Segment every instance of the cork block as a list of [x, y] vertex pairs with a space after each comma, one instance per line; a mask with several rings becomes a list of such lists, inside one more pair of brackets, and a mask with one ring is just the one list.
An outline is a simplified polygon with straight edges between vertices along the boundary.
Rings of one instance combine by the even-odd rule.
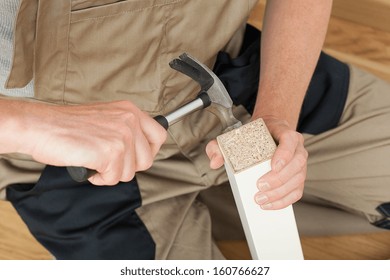
[[258, 119], [239, 128], [228, 132], [217, 137], [218, 143], [225, 160], [225, 167], [244, 230], [251, 254], [253, 259], [270, 259], [274, 260], [289, 259], [303, 259], [303, 255], [292, 206], [279, 210], [263, 210], [255, 202], [254, 197], [258, 190], [256, 186], [257, 180], [263, 175], [271, 170], [271, 159], [276, 147], [276, 146], [262, 119]]

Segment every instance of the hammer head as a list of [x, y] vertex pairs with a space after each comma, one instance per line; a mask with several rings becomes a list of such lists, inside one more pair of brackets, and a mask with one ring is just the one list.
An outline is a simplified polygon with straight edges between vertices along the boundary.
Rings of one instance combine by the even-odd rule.
[[219, 118], [225, 128], [224, 132], [240, 127], [243, 124], [233, 116], [232, 109], [233, 103], [226, 89], [220, 80], [208, 67], [186, 53], [180, 55], [178, 59], [175, 59], [170, 62], [170, 67], [190, 77], [198, 83], [201, 88], [201, 92], [206, 92], [211, 102], [208, 109]]

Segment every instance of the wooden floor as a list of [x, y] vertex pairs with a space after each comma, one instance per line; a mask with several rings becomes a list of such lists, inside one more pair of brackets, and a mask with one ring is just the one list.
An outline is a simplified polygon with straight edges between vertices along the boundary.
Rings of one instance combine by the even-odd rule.
[[[343, 260], [347, 259], [351, 260], [369, 260], [390, 259], [390, 232], [379, 233], [359, 235], [350, 235], [326, 237], [302, 237], [301, 240], [305, 259], [310, 260]], [[34, 239], [30, 234], [24, 224], [8, 202], [0, 202], [0, 260], [49, 260], [53, 257], [38, 243]], [[221, 250], [228, 259], [249, 260], [250, 256], [249, 250], [245, 241], [224, 241], [217, 243]]]
[[[327, 53], [345, 62], [353, 64], [373, 73], [386, 80], [390, 81], [390, 0], [333, 0], [333, 5], [332, 16], [329, 24], [328, 31], [323, 49]], [[250, 23], [261, 29], [262, 23], [262, 16], [264, 12], [265, 0], [260, 0], [258, 5], [250, 18]]]
[[49, 253], [32, 237], [27, 228], [9, 202], [1, 201], [0, 204], [0, 259], [7, 260], [30, 260], [28, 259], [41, 260], [50, 259], [51, 257]]
[[[334, 0], [334, 7], [324, 48], [326, 52], [343, 61], [356, 65], [373, 73], [390, 82], [390, 0]], [[305, 259], [315, 260], [320, 259], [370, 259], [374, 260], [383, 259], [390, 259], [390, 232], [385, 232], [360, 235], [301, 237], [302, 245]], [[31, 236], [23, 223], [8, 202], [0, 202], [0, 259], [51, 259], [50, 254], [37, 243]], [[245, 241], [225, 241], [217, 243], [228, 259], [249, 259], [250, 257]], [[261, 28], [261, 21], [265, 0], [260, 0], [257, 8], [250, 20], [257, 26]]]
[[[386, 260], [390, 259], [390, 232], [384, 232], [382, 233], [361, 234], [351, 235], [330, 236], [312, 237], [301, 237], [301, 244], [305, 260]], [[227, 259], [231, 259], [250, 260], [250, 255], [247, 244], [243, 241], [225, 241], [217, 243]]]

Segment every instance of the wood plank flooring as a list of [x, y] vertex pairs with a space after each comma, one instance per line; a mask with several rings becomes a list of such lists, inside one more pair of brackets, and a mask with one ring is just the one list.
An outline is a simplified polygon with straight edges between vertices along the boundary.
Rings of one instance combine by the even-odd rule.
[[334, 0], [333, 5], [333, 15], [337, 17], [343, 18], [363, 25], [370, 26], [383, 31], [390, 32], [390, 6], [388, 0]]
[[[379, 233], [333, 236], [309, 237], [301, 237], [302, 245], [305, 259], [310, 260], [363, 260], [390, 259], [390, 232], [383, 232]], [[9, 203], [2, 201], [0, 204], [0, 260], [49, 260], [53, 257], [32, 237], [27, 228]], [[250, 259], [250, 255], [248, 247], [245, 241], [233, 240], [235, 241], [221, 241], [217, 243], [221, 250], [228, 259], [235, 259], [246, 260]]]
[[[334, 0], [334, 6], [326, 40], [323, 49], [328, 53], [343, 61], [356, 65], [373, 73], [384, 79], [390, 81], [390, 0]], [[310, 259], [314, 260], [321, 259], [325, 260], [332, 259], [340, 260], [345, 259], [390, 259], [390, 231], [377, 233], [335, 236], [301, 237], [305, 259]], [[33, 238], [22, 221], [8, 202], [0, 202], [0, 259], [52, 259], [51, 255], [40, 245]], [[225, 256], [229, 259], [250, 259], [250, 254], [245, 241], [223, 241], [218, 243]], [[260, 0], [258, 5], [250, 20], [255, 25], [261, 28], [261, 22], [265, 0]]]
[[[305, 260], [385, 260], [390, 259], [390, 232], [380, 232], [382, 233], [360, 234], [333, 236], [309, 237], [301, 237], [301, 244]], [[251, 260], [248, 246], [245, 241], [235, 240], [233, 241], [221, 241], [217, 244], [227, 259]]]
[[[390, 19], [390, 0], [334, 0], [334, 5], [324, 45], [324, 51], [342, 61], [353, 64], [373, 73], [386, 80], [390, 81], [390, 25], [388, 22]], [[352, 16], [343, 12], [350, 7], [353, 11], [356, 5], [362, 7], [379, 5], [367, 10], [371, 11], [370, 16], [371, 22], [376, 22], [376, 24], [366, 25], [367, 19], [360, 17], [360, 13]], [[265, 4], [266, 0], [260, 0], [249, 21], [253, 25], [261, 29]], [[382, 28], [375, 28], [376, 25]], [[353, 17], [353, 21], [349, 20]]]
[[27, 260], [31, 259], [38, 260], [52, 259], [51, 255], [32, 237], [24, 223], [9, 202], [1, 201], [0, 204], [0, 259], [7, 260]]

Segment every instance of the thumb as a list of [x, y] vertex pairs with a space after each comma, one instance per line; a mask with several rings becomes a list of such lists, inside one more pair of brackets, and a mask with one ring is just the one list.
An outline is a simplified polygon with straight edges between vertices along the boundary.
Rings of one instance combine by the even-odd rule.
[[209, 142], [206, 147], [206, 153], [210, 160], [210, 168], [215, 169], [221, 168], [224, 163], [224, 159], [220, 150], [218, 144], [216, 140], [213, 140]]

